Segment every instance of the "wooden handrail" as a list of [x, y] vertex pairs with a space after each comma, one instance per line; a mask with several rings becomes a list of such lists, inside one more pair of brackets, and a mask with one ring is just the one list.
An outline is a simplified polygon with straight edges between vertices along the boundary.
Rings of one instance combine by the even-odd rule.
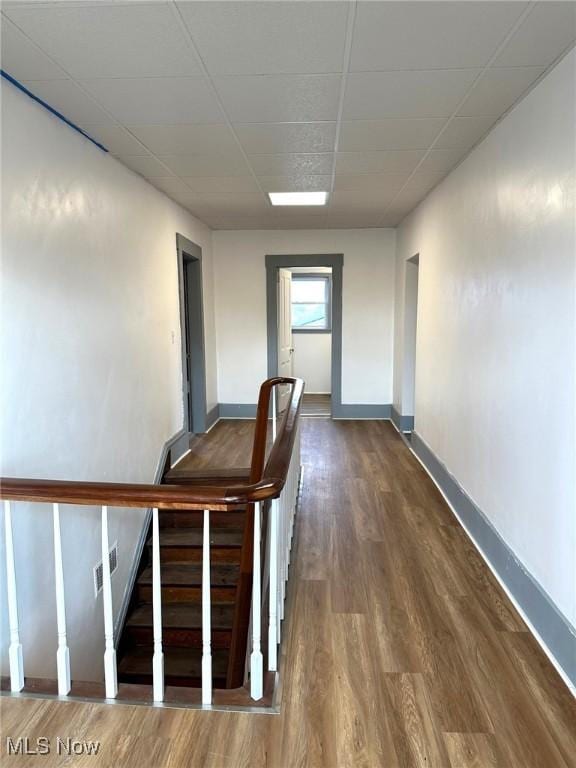
[[[6, 500], [112, 506], [168, 509], [233, 511], [253, 502], [259, 502], [278, 497], [284, 486], [294, 443], [304, 387], [303, 379], [276, 377], [263, 382], [260, 390], [250, 478], [252, 482], [228, 487], [189, 485], [163, 485], [62, 481], [38, 479], [0, 478], [0, 499]], [[292, 388], [289, 404], [285, 412], [265, 467], [261, 469], [264, 462], [269, 401], [272, 388], [281, 384], [291, 384]], [[259, 480], [252, 479], [260, 473]]]

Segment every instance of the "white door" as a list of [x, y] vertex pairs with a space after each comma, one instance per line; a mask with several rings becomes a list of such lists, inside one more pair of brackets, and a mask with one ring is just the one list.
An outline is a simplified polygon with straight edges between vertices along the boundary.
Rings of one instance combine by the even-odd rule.
[[[293, 353], [291, 303], [291, 272], [286, 269], [278, 269], [278, 376], [291, 377], [293, 373]], [[286, 407], [290, 391], [289, 386], [281, 386], [279, 390], [279, 412]]]

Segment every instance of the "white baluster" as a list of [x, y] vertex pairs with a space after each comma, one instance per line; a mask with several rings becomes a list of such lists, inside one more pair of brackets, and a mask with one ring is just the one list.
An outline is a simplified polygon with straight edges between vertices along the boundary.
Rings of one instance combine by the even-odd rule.
[[277, 434], [277, 388], [276, 386], [272, 388], [272, 436], [274, 442]]
[[164, 661], [162, 641], [162, 609], [161, 586], [161, 573], [158, 508], [154, 508], [152, 522], [152, 574], [153, 608], [153, 636], [154, 642], [153, 665], [153, 701], [164, 701]]
[[260, 548], [261, 532], [261, 504], [257, 501], [254, 505], [254, 537], [253, 560], [253, 582], [252, 605], [252, 651], [250, 659], [251, 694], [253, 699], [257, 700], [263, 697], [263, 658], [261, 650], [261, 568], [260, 564], [261, 556]]
[[269, 617], [268, 640], [268, 669], [271, 671], [277, 671], [277, 627], [278, 621], [277, 617], [278, 597], [278, 499], [273, 499], [270, 508], [270, 550], [269, 565], [270, 569], [269, 590]]
[[24, 672], [22, 647], [19, 637], [19, 629], [15, 569], [12, 528], [11, 511], [10, 503], [7, 499], [4, 503], [5, 519], [5, 536], [8, 608], [10, 641], [9, 650], [9, 664], [11, 687], [11, 691], [17, 692], [22, 690], [24, 686]]
[[203, 541], [202, 580], [202, 663], [201, 671], [202, 675], [202, 704], [209, 706], [212, 702], [212, 667], [211, 644], [211, 595], [210, 572], [210, 533], [209, 510], [204, 510]]
[[113, 619], [109, 548], [108, 523], [108, 506], [102, 506], [102, 543], [103, 585], [103, 601], [105, 642], [104, 665], [106, 698], [116, 698], [118, 691], [116, 655], [113, 633]]
[[53, 503], [53, 528], [54, 550], [55, 579], [57, 625], [58, 644], [57, 657], [58, 692], [62, 697], [69, 694], [71, 687], [70, 656], [67, 641], [64, 580], [61, 539], [59, 503]]

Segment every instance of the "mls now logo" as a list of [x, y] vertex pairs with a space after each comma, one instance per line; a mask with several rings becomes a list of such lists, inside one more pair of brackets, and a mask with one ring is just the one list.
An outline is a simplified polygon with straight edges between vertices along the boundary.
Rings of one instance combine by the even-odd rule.
[[[53, 748], [50, 739], [46, 737], [42, 737], [32, 740], [27, 737], [21, 737], [14, 739], [8, 736], [6, 739], [6, 750], [8, 755], [19, 755], [38, 756], [50, 754]], [[76, 756], [85, 755], [95, 755], [99, 753], [100, 742], [96, 741], [85, 741], [75, 740], [69, 737], [64, 739], [56, 737], [55, 750], [58, 755], [72, 755]]]

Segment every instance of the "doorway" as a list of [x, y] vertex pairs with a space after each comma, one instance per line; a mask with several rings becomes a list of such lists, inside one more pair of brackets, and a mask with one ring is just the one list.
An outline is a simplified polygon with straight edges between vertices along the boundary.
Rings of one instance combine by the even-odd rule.
[[404, 352], [402, 386], [402, 409], [401, 428], [403, 432], [412, 432], [414, 427], [415, 411], [416, 367], [417, 343], [417, 320], [419, 269], [419, 254], [417, 254], [406, 261], [405, 270], [404, 323]]
[[336, 419], [342, 415], [341, 389], [342, 359], [342, 279], [343, 255], [266, 256], [267, 280], [268, 364], [268, 376], [292, 375], [305, 379], [306, 387], [302, 410], [304, 416], [331, 416]]
[[198, 434], [206, 431], [207, 412], [206, 407], [206, 387], [203, 308], [202, 273], [202, 251], [199, 246], [181, 235], [177, 233], [177, 251], [180, 299], [180, 320], [181, 330], [184, 430], [190, 433]]

